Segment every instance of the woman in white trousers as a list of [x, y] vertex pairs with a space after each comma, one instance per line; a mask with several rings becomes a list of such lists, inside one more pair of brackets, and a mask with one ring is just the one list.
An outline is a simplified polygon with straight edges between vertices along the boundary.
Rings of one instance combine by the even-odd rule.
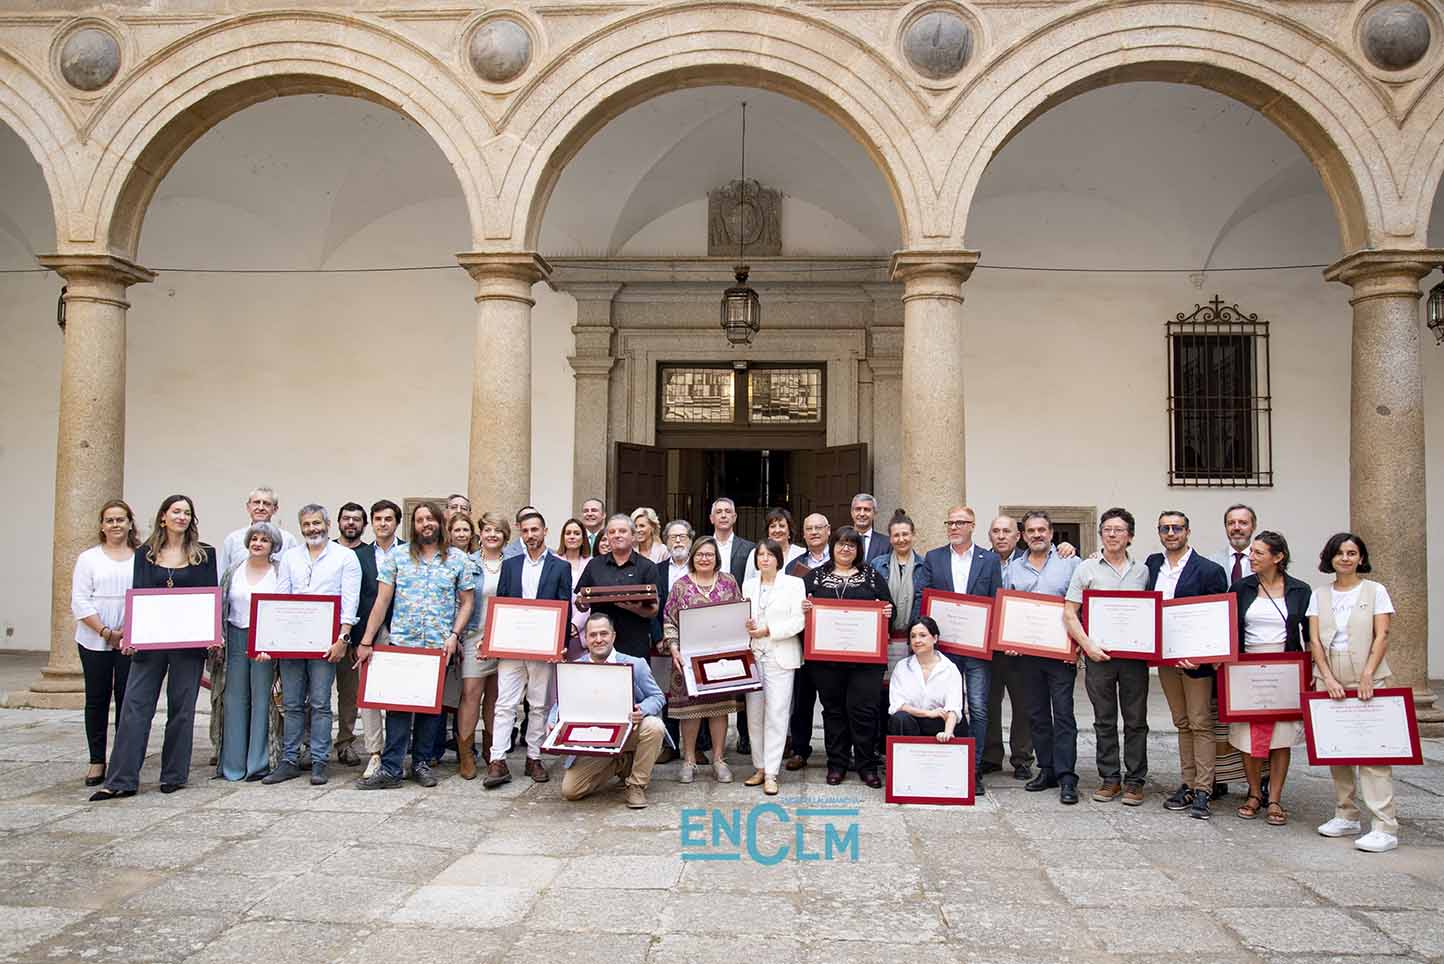
[[794, 673], [802, 664], [801, 636], [805, 621], [802, 605], [806, 593], [802, 579], [781, 572], [785, 559], [786, 548], [769, 537], [756, 546], [754, 561], [758, 574], [744, 582], [743, 595], [750, 601], [752, 617], [747, 624], [754, 656], [763, 680], [763, 689], [745, 695], [754, 774], [744, 782], [749, 786], [763, 785], [765, 794], [775, 795], [779, 792], [777, 780], [789, 727]]

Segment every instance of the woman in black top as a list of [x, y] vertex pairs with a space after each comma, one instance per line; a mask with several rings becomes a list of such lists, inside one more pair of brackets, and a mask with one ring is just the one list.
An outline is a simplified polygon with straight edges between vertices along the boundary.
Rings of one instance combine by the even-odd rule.
[[[822, 705], [828, 768], [826, 780], [829, 785], [841, 784], [849, 767], [849, 750], [860, 777], [870, 788], [881, 788], [882, 782], [879, 773], [880, 761], [877, 754], [878, 704], [885, 664], [814, 660], [809, 667]], [[831, 600], [877, 600], [886, 603], [884, 618], [890, 620], [894, 609], [885, 577], [862, 560], [863, 542], [852, 526], [843, 526], [833, 533], [829, 541], [830, 562], [810, 571], [803, 580], [808, 597]], [[803, 601], [804, 612], [812, 607], [809, 600]]]
[[[135, 795], [162, 683], [166, 685], [168, 711], [161, 761], [160, 790], [171, 794], [186, 784], [191, 763], [194, 713], [206, 653], [205, 649], [135, 650], [126, 638], [121, 651], [133, 659], [105, 784], [89, 799], [100, 801]], [[218, 579], [215, 549], [199, 541], [197, 522], [189, 497], [172, 494], [161, 503], [150, 538], [134, 555], [134, 589], [216, 587]]]

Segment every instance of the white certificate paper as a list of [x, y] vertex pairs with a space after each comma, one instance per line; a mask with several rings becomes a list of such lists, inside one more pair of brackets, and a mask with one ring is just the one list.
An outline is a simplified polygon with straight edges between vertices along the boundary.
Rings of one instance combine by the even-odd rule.
[[603, 742], [612, 739], [614, 732], [613, 728], [602, 726], [574, 726], [567, 734], [570, 741], [579, 743], [590, 742]]
[[968, 776], [972, 767], [968, 745], [960, 743], [909, 743], [894, 744], [890, 766], [891, 791], [894, 796], [965, 799], [968, 795]]
[[1267, 710], [1271, 711], [1300, 710], [1301, 703], [1299, 664], [1292, 661], [1281, 661], [1276, 663], [1236, 663], [1223, 666], [1223, 671], [1227, 673], [1228, 707], [1231, 712]]
[[749, 674], [743, 659], [725, 658], [705, 664], [705, 674], [710, 682], [727, 681], [744, 678]]
[[142, 648], [164, 648], [181, 644], [194, 644], [202, 640], [216, 641], [218, 593], [135, 593], [130, 602], [130, 617], [125, 633], [127, 645]]
[[550, 658], [556, 653], [557, 625], [563, 617], [559, 609], [528, 606], [498, 605], [494, 598], [490, 605], [496, 607], [491, 616], [487, 647], [510, 652], [535, 653], [538, 658]]
[[1061, 599], [1056, 603], [1048, 603], [1010, 596], [1002, 607], [1003, 620], [1000, 632], [1001, 648], [1007, 649], [1007, 642], [1024, 643], [1064, 655], [1070, 652], [1070, 641], [1063, 621]]
[[293, 600], [257, 599], [256, 604], [255, 648], [257, 652], [307, 653], [325, 656], [335, 641], [331, 634], [335, 621], [335, 598], [327, 596], [313, 600]]
[[1154, 598], [1090, 596], [1085, 599], [1087, 607], [1087, 635], [1103, 649], [1111, 653], [1135, 653], [1152, 655], [1156, 650], [1156, 632], [1159, 601]]
[[1308, 705], [1314, 748], [1317, 755], [1324, 758], [1411, 758], [1414, 752], [1406, 702], [1402, 696], [1375, 696], [1367, 702], [1351, 696], [1342, 700], [1310, 699]]
[[1224, 601], [1216, 600], [1191, 604], [1178, 602], [1164, 606], [1162, 612], [1163, 629], [1162, 648], [1162, 660], [1188, 659], [1195, 661], [1209, 661], [1227, 658], [1231, 653], [1231, 641], [1235, 626], [1230, 606]]
[[989, 611], [983, 607], [935, 598], [930, 601], [930, 615], [939, 624], [940, 640], [960, 646], [981, 651], [986, 649], [989, 624]]
[[374, 652], [369, 662], [365, 691], [362, 695], [365, 702], [429, 708], [435, 705], [439, 672], [442, 662], [433, 655], [407, 653], [390, 650], [379, 650]]
[[879, 620], [883, 618], [880, 610], [845, 609], [817, 606], [812, 609], [813, 649], [830, 653], [873, 655], [878, 651]]

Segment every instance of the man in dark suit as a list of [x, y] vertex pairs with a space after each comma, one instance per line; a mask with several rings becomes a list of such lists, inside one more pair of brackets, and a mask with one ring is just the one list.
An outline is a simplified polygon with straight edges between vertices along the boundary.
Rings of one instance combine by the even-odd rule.
[[[498, 667], [498, 692], [492, 724], [493, 742], [483, 787], [493, 789], [510, 781], [511, 775], [506, 760], [518, 707], [524, 696], [528, 706], [526, 734], [527, 752], [526, 774], [535, 782], [547, 782], [549, 778], [541, 759], [541, 746], [545, 737], [549, 694], [554, 676], [553, 663], [539, 659], [507, 659], [500, 659]], [[562, 601], [567, 603], [564, 626], [570, 627], [571, 573], [570, 564], [546, 550], [546, 524], [541, 514], [533, 510], [523, 514], [518, 526], [525, 552], [503, 561], [497, 587], [497, 597]], [[469, 759], [472, 734], [462, 734], [459, 740], [459, 757]]]
[[850, 510], [853, 525], [862, 539], [864, 549], [860, 563], [866, 563], [891, 551], [890, 543], [886, 533], [877, 532], [874, 527], [877, 509], [876, 498], [869, 493], [859, 493], [852, 498]]
[[[1182, 663], [1177, 666], [1158, 666], [1158, 674], [1178, 735], [1182, 780], [1180, 787], [1163, 804], [1168, 810], [1188, 810], [1192, 818], [1209, 819], [1209, 804], [1214, 785], [1216, 750], [1213, 713], [1211, 707], [1214, 667]], [[1145, 562], [1148, 574], [1146, 589], [1160, 591], [1166, 600], [1226, 593], [1229, 579], [1221, 566], [1193, 551], [1189, 546], [1190, 522], [1183, 512], [1169, 509], [1160, 515], [1157, 528], [1164, 552], [1150, 555]]]
[[[947, 545], [931, 550], [925, 556], [914, 577], [913, 619], [920, 615], [924, 590], [931, 589], [992, 598], [1001, 587], [1001, 565], [995, 552], [972, 543], [977, 519], [972, 509], [965, 506], [956, 506], [949, 510], [946, 522]], [[975, 742], [975, 754], [987, 744], [988, 706], [991, 674], [988, 660], [948, 653], [948, 657], [958, 668], [965, 682], [967, 719], [958, 723]], [[981, 757], [976, 755], [978, 778], [975, 782], [978, 792], [983, 793]]]

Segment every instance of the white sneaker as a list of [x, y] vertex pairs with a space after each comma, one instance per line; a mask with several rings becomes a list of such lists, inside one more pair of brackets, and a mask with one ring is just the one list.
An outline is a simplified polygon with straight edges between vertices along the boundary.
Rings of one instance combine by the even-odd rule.
[[683, 784], [690, 784], [694, 782], [696, 766], [695, 763], [688, 762], [684, 760], [681, 764], [679, 774], [679, 782]]
[[362, 776], [362, 779], [367, 779], [375, 775], [375, 773], [380, 769], [381, 759], [379, 754], [372, 754]]
[[1339, 817], [1334, 817], [1316, 829], [1319, 834], [1327, 837], [1336, 838], [1356, 835], [1361, 832], [1361, 824], [1356, 820], [1350, 820]]
[[719, 759], [714, 766], [716, 778], [719, 783], [732, 783], [734, 778], [732, 772], [726, 763]]
[[1354, 845], [1357, 850], [1374, 853], [1381, 853], [1391, 851], [1397, 848], [1398, 840], [1396, 836], [1382, 831], [1374, 830], [1357, 839]]

